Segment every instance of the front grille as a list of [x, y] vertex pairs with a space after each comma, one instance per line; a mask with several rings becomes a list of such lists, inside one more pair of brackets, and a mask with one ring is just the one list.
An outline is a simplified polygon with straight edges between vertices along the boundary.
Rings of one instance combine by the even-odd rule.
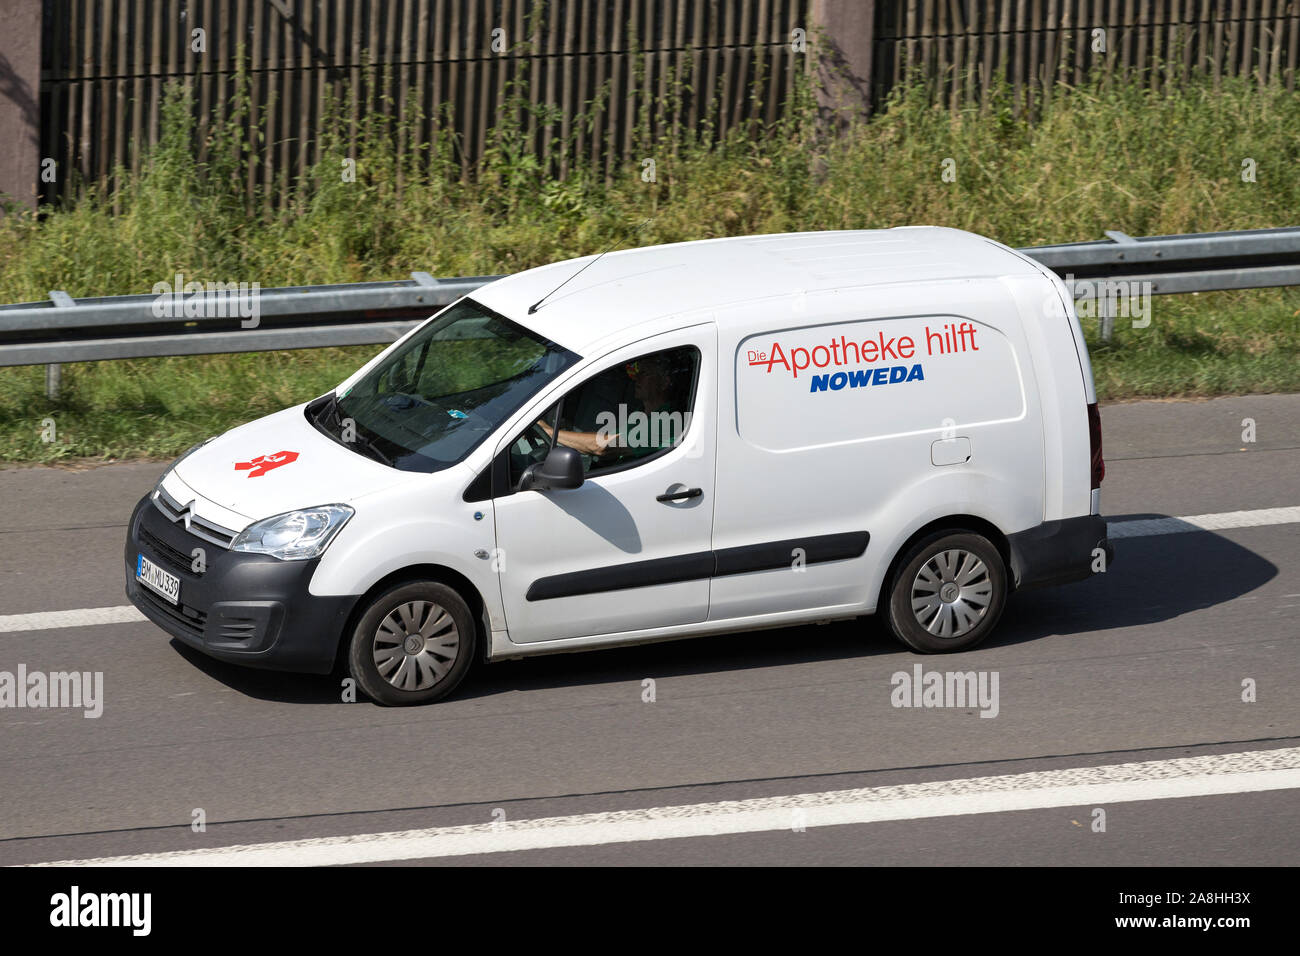
[[193, 573], [202, 574], [193, 570], [193, 564], [191, 556], [170, 545], [141, 525], [139, 535], [141, 542], [149, 548], [152, 552], [172, 565], [174, 569], [187, 574]]
[[[225, 549], [229, 549], [237, 533], [198, 516], [191, 511], [189, 505], [179, 503], [160, 487], [153, 497], [153, 503], [168, 520], [174, 523], [185, 521], [186, 531], [195, 536]], [[189, 563], [188, 557], [185, 563]]]
[[208, 614], [197, 609], [174, 605], [141, 584], [138, 589], [141, 597], [150, 607], [178, 625], [186, 633], [197, 639], [202, 640]]
[[173, 522], [179, 521], [184, 513], [188, 510], [188, 506], [183, 506], [178, 503], [165, 491], [159, 488], [153, 498], [154, 504], [163, 515]]

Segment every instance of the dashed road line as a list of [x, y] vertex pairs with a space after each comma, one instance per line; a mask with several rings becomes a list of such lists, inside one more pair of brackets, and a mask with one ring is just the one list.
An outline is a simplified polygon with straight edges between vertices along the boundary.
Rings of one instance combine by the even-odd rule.
[[1300, 522], [1300, 506], [1177, 517], [1168, 517], [1119, 521], [1108, 521], [1108, 537], [1112, 539], [1202, 531], [1214, 531], [1238, 528], [1268, 526]]
[[132, 605], [38, 612], [0, 616], [0, 633], [39, 630], [146, 621], [146, 617]]

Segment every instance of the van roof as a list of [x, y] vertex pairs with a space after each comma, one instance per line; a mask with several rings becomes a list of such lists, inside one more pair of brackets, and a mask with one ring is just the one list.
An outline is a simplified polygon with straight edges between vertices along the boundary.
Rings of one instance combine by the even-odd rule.
[[[473, 293], [474, 299], [580, 354], [601, 339], [678, 314], [776, 296], [842, 288], [1040, 273], [1036, 265], [1011, 249], [976, 234], [944, 227], [915, 226], [876, 230], [827, 231], [719, 238], [614, 251], [578, 276], [577, 271], [597, 257], [589, 256], [543, 266], [505, 277]], [[528, 308], [546, 295], [546, 301], [530, 316]], [[652, 335], [657, 328], [638, 329]]]

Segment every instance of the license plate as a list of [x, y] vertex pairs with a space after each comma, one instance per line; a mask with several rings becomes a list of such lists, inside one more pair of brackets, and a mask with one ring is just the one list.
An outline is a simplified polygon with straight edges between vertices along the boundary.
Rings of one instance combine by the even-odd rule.
[[142, 554], [138, 554], [136, 578], [139, 582], [162, 596], [172, 604], [178, 604], [180, 583], [179, 577], [168, 572], [152, 562]]

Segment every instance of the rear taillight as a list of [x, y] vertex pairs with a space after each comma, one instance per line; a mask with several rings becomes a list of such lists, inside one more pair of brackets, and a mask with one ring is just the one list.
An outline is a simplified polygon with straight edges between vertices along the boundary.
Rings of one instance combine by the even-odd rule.
[[1103, 456], [1101, 426], [1099, 411], [1097, 403], [1092, 403], [1087, 406], [1089, 428], [1091, 472], [1091, 489], [1098, 489], [1105, 476], [1105, 465]]

